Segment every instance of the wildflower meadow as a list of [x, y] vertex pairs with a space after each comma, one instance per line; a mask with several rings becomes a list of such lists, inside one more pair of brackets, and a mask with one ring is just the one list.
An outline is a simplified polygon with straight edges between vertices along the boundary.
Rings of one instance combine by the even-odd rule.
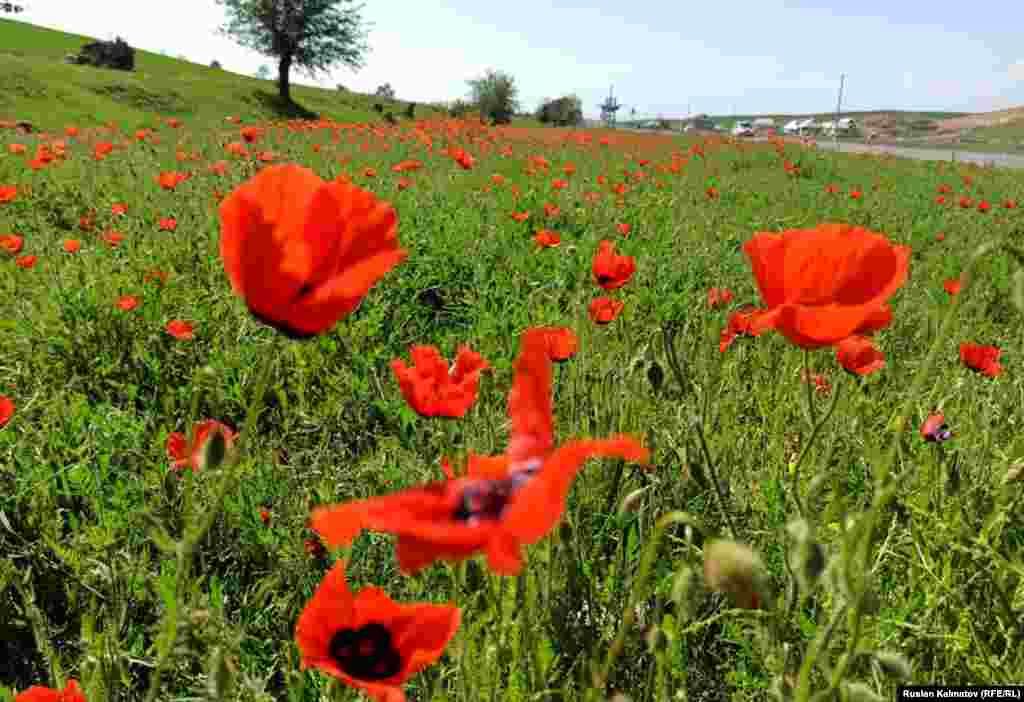
[[484, 126], [472, 120], [436, 119], [398, 122], [264, 121], [226, 114], [214, 119], [165, 118], [133, 131], [112, 123], [77, 123], [30, 134], [0, 125], [0, 700], [434, 700], [439, 701], [884, 700], [902, 683], [1002, 684], [1024, 681], [1023, 367], [1018, 363], [1024, 295], [1024, 176], [1014, 171], [822, 152], [801, 141], [749, 142], [600, 130]]

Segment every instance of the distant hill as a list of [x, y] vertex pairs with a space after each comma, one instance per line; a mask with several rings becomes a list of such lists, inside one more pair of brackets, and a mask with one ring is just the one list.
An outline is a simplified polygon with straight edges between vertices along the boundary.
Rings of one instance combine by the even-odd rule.
[[[0, 22], [0, 119], [25, 120], [41, 128], [51, 129], [78, 122], [85, 124], [113, 121], [126, 128], [151, 124], [155, 117], [216, 119], [233, 114], [251, 120], [309, 116], [313, 113], [340, 121], [380, 121], [381, 115], [372, 109], [378, 101], [398, 116], [408, 104], [350, 92], [292, 85], [293, 98], [299, 107], [283, 105], [277, 100], [276, 83], [136, 49], [134, 72], [121, 71], [66, 64], [63, 59], [94, 39], [3, 18]], [[417, 118], [437, 113], [432, 108], [417, 105]], [[131, 45], [130, 35], [123, 38]]]

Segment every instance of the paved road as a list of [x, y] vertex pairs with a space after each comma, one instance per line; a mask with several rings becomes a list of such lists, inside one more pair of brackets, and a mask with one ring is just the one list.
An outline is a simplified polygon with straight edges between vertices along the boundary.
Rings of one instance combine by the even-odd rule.
[[[1017, 154], [973, 152], [905, 147], [885, 145], [871, 145], [855, 143], [844, 143], [840, 142], [839, 146], [840, 152], [853, 153], [870, 153], [891, 154], [895, 156], [923, 160], [941, 160], [948, 161], [953, 160], [973, 163], [983, 165], [992, 165], [1011, 168], [1024, 168], [1024, 155]], [[834, 149], [836, 144], [832, 141], [823, 139], [816, 142], [819, 149]]]
[[[899, 157], [921, 160], [936, 160], [969, 162], [981, 165], [993, 165], [1001, 167], [1024, 169], [1024, 155], [1020, 154], [994, 153], [918, 148], [887, 145], [839, 142], [839, 151], [849, 153], [872, 153], [889, 154]], [[831, 139], [821, 139], [816, 141], [818, 148], [832, 150], [837, 146]], [[628, 131], [663, 133], [671, 133], [664, 131], [630, 128], [622, 128]], [[750, 141], [767, 141], [767, 138], [751, 138]]]

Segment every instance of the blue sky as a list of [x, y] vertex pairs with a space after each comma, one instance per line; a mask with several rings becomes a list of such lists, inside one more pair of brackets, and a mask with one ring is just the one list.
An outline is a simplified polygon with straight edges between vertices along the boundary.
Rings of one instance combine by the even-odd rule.
[[[1024, 105], [1024, 3], [1007, 0], [978, 0], [954, 3], [949, 0], [757, 1], [594, 0], [590, 2], [458, 0], [423, 2], [404, 0], [367, 0], [363, 15], [372, 24], [366, 66], [357, 73], [341, 68], [317, 81], [295, 74], [295, 82], [369, 92], [389, 81], [401, 99], [420, 101], [449, 100], [466, 95], [466, 81], [493, 67], [514, 74], [524, 106], [533, 109], [542, 98], [575, 92], [582, 98], [585, 115], [594, 116], [612, 84], [627, 113], [634, 107], [638, 115], [684, 116], [688, 113], [802, 113], [834, 110], [840, 73], [847, 73], [844, 109], [912, 109], [982, 111]], [[17, 18], [40, 25], [103, 38], [119, 34], [139, 48], [183, 56], [204, 64], [216, 58], [228, 69], [251, 74], [261, 65], [275, 62], [241, 48], [215, 32], [223, 20], [223, 9], [212, 0], [173, 0], [169, 2], [109, 0], [23, 0], [28, 9]]]

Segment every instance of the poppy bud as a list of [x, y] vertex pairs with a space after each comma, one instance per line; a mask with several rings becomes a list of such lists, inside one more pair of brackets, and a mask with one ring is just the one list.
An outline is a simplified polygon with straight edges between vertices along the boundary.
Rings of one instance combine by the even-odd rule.
[[900, 680], [910, 680], [912, 677], [912, 670], [908, 661], [901, 655], [897, 653], [885, 651], [878, 651], [873, 654], [876, 661], [885, 673]]
[[705, 582], [710, 590], [730, 593], [737, 607], [748, 609], [760, 609], [763, 603], [764, 588], [762, 583], [764, 570], [761, 560], [753, 550], [741, 544], [717, 539], [704, 547], [704, 570]]
[[1005, 483], [1014, 482], [1024, 479], [1024, 461], [1018, 461], [1011, 465], [1005, 476]]
[[850, 702], [881, 702], [885, 699], [865, 684], [856, 682], [844, 682], [843, 685], [846, 693], [843, 697]]
[[622, 501], [620, 505], [619, 512], [620, 517], [633, 513], [638, 513], [642, 507], [643, 497], [648, 488], [644, 487], [635, 490], [628, 494]]
[[664, 372], [661, 366], [654, 360], [649, 366], [647, 372], [647, 377], [651, 385], [654, 392], [658, 393], [664, 382]]
[[202, 448], [199, 459], [198, 466], [200, 470], [216, 469], [222, 464], [226, 456], [227, 448], [225, 436], [219, 427], [214, 427], [211, 431], [207, 439]]
[[827, 564], [824, 550], [820, 544], [812, 538], [810, 529], [806, 521], [801, 519], [791, 522], [787, 527], [787, 531], [794, 540], [796, 547], [791, 553], [793, 567], [801, 588], [805, 591], [809, 591], [815, 584], [821, 576]]
[[233, 687], [235, 673], [237, 669], [232, 663], [229, 657], [225, 656], [222, 647], [217, 647], [211, 656], [208, 677], [207, 691], [211, 699], [227, 699]]
[[645, 640], [649, 651], [654, 654], [665, 651], [668, 645], [668, 638], [660, 626], [652, 626], [647, 631], [645, 635]]

